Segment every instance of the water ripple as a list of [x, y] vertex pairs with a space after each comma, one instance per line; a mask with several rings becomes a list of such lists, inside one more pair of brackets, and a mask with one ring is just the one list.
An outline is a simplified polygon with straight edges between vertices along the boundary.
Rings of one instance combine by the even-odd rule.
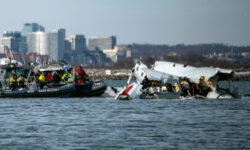
[[156, 100], [152, 101], [148, 100], [116, 101], [112, 98], [75, 98], [71, 99], [36, 99], [12, 100], [4, 99], [0, 101], [0, 133], [0, 145], [1, 149], [97, 149], [250, 149], [250, 127], [250, 122], [249, 118], [250, 114], [250, 99], [234, 100], [196, 100], [192, 99], [184, 100]]

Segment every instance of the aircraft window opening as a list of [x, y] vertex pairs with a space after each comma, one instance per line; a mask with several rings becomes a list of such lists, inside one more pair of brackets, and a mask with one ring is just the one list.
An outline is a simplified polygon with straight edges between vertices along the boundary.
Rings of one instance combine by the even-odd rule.
[[138, 72], [139, 67], [137, 67], [136, 69]]
[[143, 76], [143, 72], [142, 71], [141, 76]]

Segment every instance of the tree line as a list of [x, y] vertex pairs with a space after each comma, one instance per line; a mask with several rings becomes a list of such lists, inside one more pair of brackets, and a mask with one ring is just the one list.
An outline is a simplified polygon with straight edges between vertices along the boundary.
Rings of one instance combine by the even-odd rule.
[[[235, 53], [250, 52], [250, 46], [230, 46], [223, 44], [207, 44], [187, 45], [181, 44], [172, 46], [166, 45], [139, 44], [134, 44], [130, 45], [126, 45], [131, 49], [132, 57], [121, 60], [116, 63], [111, 64], [107, 64], [103, 63], [103, 64], [91, 67], [99, 68], [119, 69], [123, 68], [124, 69], [131, 69], [134, 65], [134, 60], [139, 59], [148, 66], [150, 67], [155, 61], [159, 60], [164, 61], [168, 61], [190, 65], [198, 67], [218, 67], [232, 69], [239, 71], [250, 70], [250, 59], [245, 59], [234, 61], [216, 59], [216, 58], [211, 59], [203, 56], [204, 55], [215, 53], [228, 53], [233, 52]], [[178, 55], [167, 55], [173, 52]]]

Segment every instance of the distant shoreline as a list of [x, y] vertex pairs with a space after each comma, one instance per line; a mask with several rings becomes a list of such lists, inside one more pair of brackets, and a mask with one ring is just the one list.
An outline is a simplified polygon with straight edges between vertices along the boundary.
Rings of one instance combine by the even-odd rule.
[[[130, 69], [85, 69], [87, 74], [89, 75], [90, 79], [97, 80], [128, 80], [129, 76], [129, 75], [131, 71]], [[234, 81], [250, 81], [250, 76], [237, 76], [237, 74], [233, 80]], [[106, 71], [109, 70], [111, 74], [109, 75], [106, 74]], [[121, 75], [118, 74], [123, 74]]]
[[[97, 80], [128, 80], [128, 76], [122, 76], [108, 75], [105, 75], [101, 76], [88, 76], [92, 79]], [[236, 76], [234, 80], [233, 78], [233, 81], [250, 81], [250, 77], [240, 77]]]

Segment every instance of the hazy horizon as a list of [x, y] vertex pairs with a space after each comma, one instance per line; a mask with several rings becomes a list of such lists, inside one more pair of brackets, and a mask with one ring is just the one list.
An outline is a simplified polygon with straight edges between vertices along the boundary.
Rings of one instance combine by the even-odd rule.
[[1, 2], [2, 7], [0, 10], [2, 23], [0, 25], [0, 32], [8, 30], [21, 30], [24, 23], [36, 22], [44, 26], [47, 31], [57, 28], [65, 28], [67, 35], [74, 34], [83, 34], [87, 37], [92, 36], [113, 35], [117, 36], [117, 44], [145, 43], [154, 44], [164, 44], [168, 45], [185, 44], [220, 43], [231, 45], [242, 46], [250, 45], [250, 1], [246, 0], [219, 0], [191, 0], [187, 1], [183, 0], [136, 0], [132, 1], [112, 0], [48, 0], [39, 0], [35, 1], [29, 0], [10, 0]]

